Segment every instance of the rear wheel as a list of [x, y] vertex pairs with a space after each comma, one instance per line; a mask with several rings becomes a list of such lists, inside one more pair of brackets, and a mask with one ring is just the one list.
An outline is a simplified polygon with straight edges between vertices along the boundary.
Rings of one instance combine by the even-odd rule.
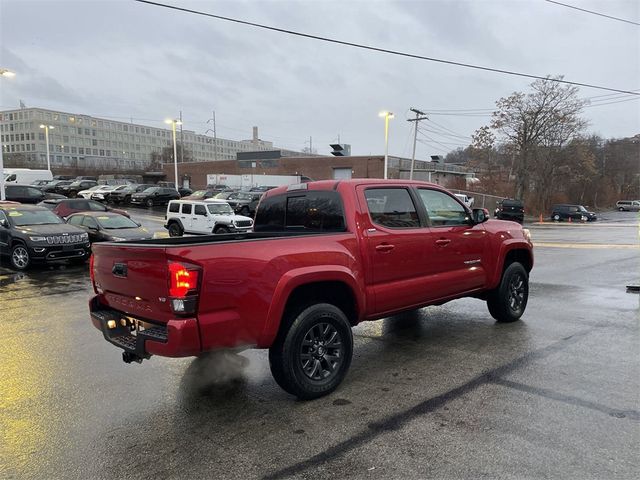
[[528, 275], [526, 269], [519, 262], [514, 262], [507, 267], [504, 272], [499, 286], [488, 294], [487, 301], [487, 305], [491, 316], [499, 322], [507, 323], [517, 321], [523, 314], [527, 305], [529, 289], [528, 284]]
[[168, 227], [168, 232], [170, 237], [176, 237], [181, 236], [183, 235], [183, 231], [179, 224], [176, 222], [172, 222]]
[[29, 252], [25, 245], [19, 243], [13, 246], [10, 257], [10, 263], [12, 267], [16, 270], [23, 270], [27, 269], [31, 262], [31, 260]]
[[353, 347], [351, 325], [342, 311], [333, 305], [324, 302], [307, 307], [292, 317], [283, 319], [286, 323], [293, 320], [287, 330], [280, 333], [269, 351], [269, 361], [272, 374], [277, 383], [287, 392], [301, 399], [313, 399], [326, 395], [335, 390], [345, 377], [351, 362]]

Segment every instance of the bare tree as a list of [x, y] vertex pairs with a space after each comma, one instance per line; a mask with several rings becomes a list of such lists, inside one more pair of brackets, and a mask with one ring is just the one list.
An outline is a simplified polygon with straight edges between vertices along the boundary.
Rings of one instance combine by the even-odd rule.
[[513, 169], [516, 183], [515, 196], [523, 199], [533, 185], [540, 192], [548, 192], [549, 184], [555, 177], [555, 155], [570, 139], [578, 137], [588, 123], [580, 117], [586, 102], [578, 97], [578, 87], [561, 84], [549, 78], [545, 80], [537, 80], [531, 84], [533, 92], [526, 94], [519, 91], [496, 102], [497, 110], [493, 113], [490, 128], [499, 134], [503, 142], [511, 144], [514, 148]]

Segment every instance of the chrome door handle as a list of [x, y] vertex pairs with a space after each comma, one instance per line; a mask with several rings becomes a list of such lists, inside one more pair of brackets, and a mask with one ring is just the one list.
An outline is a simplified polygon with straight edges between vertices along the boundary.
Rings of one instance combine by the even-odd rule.
[[380, 244], [382, 245], [378, 245], [375, 247], [377, 251], [386, 252], [388, 252], [394, 249], [395, 247], [395, 245], [387, 244]]
[[440, 246], [444, 246], [448, 245], [451, 241], [450, 239], [439, 239], [435, 241], [435, 244]]

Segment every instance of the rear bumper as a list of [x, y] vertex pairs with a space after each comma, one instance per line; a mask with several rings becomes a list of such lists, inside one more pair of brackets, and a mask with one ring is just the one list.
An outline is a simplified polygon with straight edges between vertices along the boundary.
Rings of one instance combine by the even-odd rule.
[[91, 320], [94, 326], [103, 333], [104, 339], [123, 350], [125, 354], [137, 361], [148, 358], [152, 355], [171, 357], [185, 357], [199, 355], [201, 348], [197, 320], [193, 318], [171, 320], [164, 324], [153, 322], [146, 319], [138, 318], [100, 304], [99, 297], [95, 296], [90, 300], [89, 305]]

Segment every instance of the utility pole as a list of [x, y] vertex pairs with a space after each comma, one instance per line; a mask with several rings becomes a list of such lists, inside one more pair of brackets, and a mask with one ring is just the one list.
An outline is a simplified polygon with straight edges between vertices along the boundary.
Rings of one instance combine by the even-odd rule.
[[183, 129], [182, 122], [183, 124], [182, 115], [182, 111], [180, 111], [180, 119], [179, 117], [180, 123], [180, 140], [181, 144], [180, 155], [180, 162], [183, 163], [184, 161], [183, 153], [184, 151]]
[[415, 126], [414, 137], [412, 158], [410, 172], [410, 180], [412, 180], [413, 176], [415, 161], [416, 145], [417, 141], [418, 125], [419, 121], [427, 119], [426, 113], [414, 108], [409, 109], [416, 114], [415, 119], [408, 119], [407, 121], [411, 122], [415, 122]]
[[216, 126], [216, 122], [215, 111], [212, 111], [212, 118], [207, 120], [207, 123], [212, 122], [213, 124], [213, 129], [208, 129], [206, 133], [210, 131], [213, 131], [214, 137], [214, 161], [217, 161], [217, 141]]

